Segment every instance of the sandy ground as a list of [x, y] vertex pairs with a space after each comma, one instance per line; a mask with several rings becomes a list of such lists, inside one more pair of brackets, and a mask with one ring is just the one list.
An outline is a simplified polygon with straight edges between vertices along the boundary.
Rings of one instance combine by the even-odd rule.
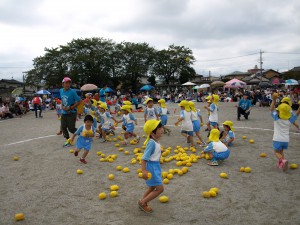
[[[87, 158], [88, 164], [83, 165], [69, 152], [70, 148], [61, 148], [64, 141], [62, 136], [56, 136], [59, 125], [55, 112], [44, 112], [44, 119], [36, 119], [32, 112], [22, 118], [0, 121], [0, 224], [15, 224], [14, 215], [21, 212], [25, 214], [26, 219], [17, 223], [31, 225], [66, 224], [191, 224], [300, 224], [300, 170], [289, 170], [285, 173], [276, 168], [272, 147], [273, 123], [268, 108], [255, 107], [250, 116], [250, 120], [236, 121], [236, 109], [233, 103], [220, 103], [219, 121], [232, 120], [236, 128], [236, 139], [231, 150], [230, 158], [222, 165], [218, 167], [210, 167], [204, 158], [193, 164], [188, 173], [182, 176], [176, 175], [165, 188], [164, 194], [170, 198], [170, 202], [163, 204], [157, 199], [153, 200], [150, 204], [155, 211], [151, 214], [146, 214], [138, 209], [137, 201], [142, 196], [146, 187], [145, 182], [137, 176], [136, 169], [141, 168], [139, 164], [132, 165], [130, 160], [134, 157], [133, 149], [143, 145], [129, 146], [124, 149], [130, 151], [130, 155], [119, 152], [114, 142], [102, 144], [95, 140], [91, 151]], [[300, 164], [300, 135], [296, 131], [296, 127], [291, 127], [290, 145], [286, 155], [290, 162]], [[164, 136], [161, 140], [162, 146], [175, 148], [177, 145], [186, 146], [184, 139], [180, 136], [178, 127], [171, 126], [172, 132], [171, 136]], [[99, 200], [98, 195], [101, 191], [109, 194], [109, 187], [115, 184], [120, 185], [119, 196], [115, 198], [108, 197], [104, 200]], [[114, 163], [100, 162], [96, 151], [102, 151], [105, 155], [117, 153], [118, 157]], [[216, 198], [204, 199], [200, 194], [212, 187], [218, 187], [220, 191]], [[178, 168], [175, 160], [162, 165], [162, 171]], [[130, 167], [131, 172], [125, 173], [115, 170], [118, 165]], [[243, 166], [249, 166], [253, 169], [251, 173], [240, 173], [239, 168]], [[178, 115], [171, 114], [168, 124], [173, 125]], [[142, 135], [143, 120], [139, 119], [138, 133]], [[205, 121], [207, 116], [203, 109], [204, 103], [195, 105], [201, 109]], [[218, 176], [222, 172], [226, 172], [230, 179], [223, 179]], [[111, 181], [107, 178], [110, 173], [115, 174], [115, 180]], [[85, 173], [81, 175], [76, 174], [76, 169], [82, 169]], [[266, 158], [258, 157], [261, 152], [268, 153]], [[19, 162], [11, 159], [16, 155], [20, 157]], [[178, 107], [174, 104], [168, 105], [171, 110]], [[249, 139], [255, 139], [255, 144], [249, 144]], [[137, 118], [142, 118], [142, 113], [136, 113]], [[242, 139], [243, 134], [247, 136], [246, 140]], [[117, 128], [117, 135], [122, 131]], [[203, 149], [197, 147], [198, 153]], [[203, 128], [201, 134], [206, 135]], [[78, 124], [83, 124], [81, 119]]]

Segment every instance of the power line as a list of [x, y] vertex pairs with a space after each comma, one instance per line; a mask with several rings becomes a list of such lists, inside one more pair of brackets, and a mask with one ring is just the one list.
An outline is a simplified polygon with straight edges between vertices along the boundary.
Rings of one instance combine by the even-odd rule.
[[259, 53], [253, 53], [249, 54], [240, 56], [231, 57], [223, 58], [216, 59], [204, 60], [197, 60], [197, 62], [201, 62], [216, 61], [225, 60], [237, 58], [245, 57], [258, 54]]
[[300, 54], [300, 53], [284, 52], [263, 52], [266, 53], [279, 54]]

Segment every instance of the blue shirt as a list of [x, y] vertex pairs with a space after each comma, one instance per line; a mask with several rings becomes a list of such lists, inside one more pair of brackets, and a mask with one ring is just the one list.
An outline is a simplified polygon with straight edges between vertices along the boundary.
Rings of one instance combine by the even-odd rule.
[[[65, 91], [64, 88], [61, 88], [60, 90], [60, 94], [62, 102], [62, 105], [65, 107], [71, 106], [75, 104], [76, 102], [80, 101], [80, 97], [77, 95], [76, 91], [70, 88], [69, 89]], [[76, 113], [76, 109], [72, 109], [74, 110], [69, 110], [73, 113]], [[68, 114], [68, 111], [63, 110], [63, 114]]]
[[238, 106], [242, 108], [244, 110], [248, 110], [252, 105], [250, 100], [248, 98], [247, 100], [241, 99], [239, 102]]
[[105, 102], [105, 100], [106, 92], [104, 88], [101, 88], [99, 92], [100, 97], [100, 101]]

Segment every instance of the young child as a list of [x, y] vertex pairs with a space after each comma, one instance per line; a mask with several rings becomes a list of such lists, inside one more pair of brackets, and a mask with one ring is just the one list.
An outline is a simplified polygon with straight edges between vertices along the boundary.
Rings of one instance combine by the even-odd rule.
[[[200, 141], [201, 142], [200, 146], [205, 146], [206, 144], [203, 140], [200, 134], [200, 131], [201, 125], [205, 124], [203, 122], [203, 121], [202, 117], [199, 110], [198, 112], [195, 107], [194, 102], [190, 101], [189, 100], [188, 104], [191, 110], [192, 118], [191, 116], [193, 126], [193, 130]], [[201, 121], [201, 123], [199, 122]], [[200, 121], [199, 120], [200, 118]]]
[[[151, 207], [147, 203], [159, 196], [164, 190], [161, 174], [160, 158], [161, 156], [161, 147], [158, 141], [163, 135], [163, 130], [161, 122], [157, 120], [148, 120], [144, 126], [144, 131], [147, 136], [147, 138], [144, 144], [146, 147], [144, 154], [142, 158], [142, 173], [148, 187], [142, 198], [138, 202], [139, 207], [145, 212], [149, 213], [153, 211]], [[152, 173], [151, 174], [151, 179], [148, 178], [148, 172]]]
[[74, 153], [74, 154], [77, 158], [79, 151], [83, 148], [84, 150], [84, 154], [83, 152], [81, 159], [80, 157], [80, 162], [81, 162], [85, 164], [88, 162], [85, 159], [89, 152], [91, 148], [92, 144], [92, 139], [95, 135], [95, 129], [93, 126], [93, 117], [90, 115], [86, 115], [84, 119], [84, 125], [80, 126], [71, 138], [71, 143], [73, 142], [76, 135], [78, 135], [79, 136], [76, 143], [76, 149]]
[[191, 117], [192, 117], [191, 110], [186, 100], [183, 100], [177, 105], [181, 107], [180, 117], [176, 123], [175, 122], [175, 126], [178, 126], [179, 123], [182, 122], [181, 134], [187, 139], [187, 143], [191, 145], [191, 147], [194, 147], [193, 136], [193, 125]]
[[168, 119], [167, 113], [168, 114], [170, 114], [169, 110], [166, 108], [165, 101], [164, 99], [160, 99], [158, 102], [160, 106], [158, 109], [158, 114], [160, 118], [162, 126], [164, 130], [164, 133], [167, 133], [169, 137], [171, 130], [167, 128], [166, 127]]
[[234, 130], [233, 126], [233, 122], [228, 120], [223, 123], [223, 126], [224, 130], [225, 131], [221, 132], [221, 141], [227, 146], [232, 146], [233, 142], [235, 138]]
[[[123, 107], [125, 105], [129, 105], [132, 111], [132, 105], [130, 101], [125, 100], [124, 102], [123, 100]], [[126, 130], [126, 122], [127, 121], [123, 120], [122, 124], [122, 128], [125, 132]], [[121, 112], [122, 114], [122, 109]], [[130, 134], [129, 136], [131, 136]]]
[[124, 134], [124, 142], [121, 144], [126, 145], [127, 145], [127, 141], [129, 137], [129, 135], [136, 137], [138, 143], [140, 139], [140, 137], [136, 134], [134, 132], [134, 127], [135, 129], [134, 122], [136, 126], [137, 124], [137, 120], [132, 113], [131, 109], [131, 105], [123, 105], [121, 108], [122, 114], [123, 112], [123, 116], [122, 120], [118, 121], [116, 121], [116, 124], [123, 122], [124, 125], [125, 123], [126, 130]]
[[228, 158], [230, 154], [230, 151], [226, 145], [224, 144], [219, 140], [220, 132], [218, 129], [212, 129], [210, 133], [209, 138], [210, 143], [208, 145], [204, 150], [205, 153], [210, 154], [208, 155], [212, 158], [211, 162], [208, 163], [208, 165], [213, 166], [218, 166], [218, 160], [222, 161]]
[[158, 115], [157, 111], [155, 107], [153, 107], [153, 99], [149, 98], [147, 98], [144, 103], [147, 106], [144, 112], [144, 118], [145, 122], [148, 120], [152, 120], [152, 119], [156, 120], [158, 119]]
[[289, 139], [289, 131], [290, 125], [294, 123], [297, 119], [300, 113], [300, 105], [299, 107], [295, 114], [291, 111], [291, 106], [292, 104], [290, 98], [286, 97], [285, 97], [281, 100], [281, 104], [275, 109], [276, 99], [278, 98], [278, 94], [276, 92], [272, 97], [272, 102], [270, 108], [271, 114], [274, 121], [274, 125], [273, 146], [275, 155], [278, 160], [277, 165], [277, 167], [283, 169], [283, 171], [287, 170], [288, 166], [288, 161], [285, 159], [284, 154], [284, 150], [288, 149]]
[[[103, 103], [99, 105], [98, 108], [100, 112], [100, 124], [98, 128], [99, 129], [98, 131], [102, 136], [100, 142], [105, 142], [107, 141], [106, 137], [107, 133], [111, 132], [112, 126], [110, 119], [111, 121], [111, 119], [115, 121], [116, 124], [117, 120], [113, 117], [111, 115], [108, 111], [108, 108], [106, 104]], [[114, 132], [113, 133], [114, 135]]]
[[219, 96], [215, 94], [213, 94], [211, 98], [211, 102], [210, 107], [206, 106], [203, 107], [206, 109], [207, 109], [210, 115], [209, 116], [209, 122], [211, 127], [214, 128], [218, 128], [218, 106]]

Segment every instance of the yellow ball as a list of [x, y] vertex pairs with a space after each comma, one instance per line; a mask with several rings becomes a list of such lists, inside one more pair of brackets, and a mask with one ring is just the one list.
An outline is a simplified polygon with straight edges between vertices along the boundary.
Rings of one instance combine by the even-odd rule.
[[115, 144], [115, 147], [119, 147], [121, 145], [119, 144]]
[[163, 178], [167, 178], [168, 172], [162, 172], [162, 176]]
[[83, 174], [83, 170], [79, 169], [77, 169], [77, 174]]
[[246, 173], [250, 173], [251, 172], [251, 168], [249, 167], [245, 167], [245, 171]]
[[202, 196], [205, 198], [210, 198], [210, 192], [206, 191], [204, 191], [203, 193], [202, 191]]
[[110, 186], [110, 188], [111, 191], [115, 191], [119, 190], [119, 186], [117, 185], [114, 185]]
[[219, 189], [217, 187], [214, 187], [210, 189], [210, 191], [214, 191], [217, 195], [219, 191]]
[[290, 168], [293, 169], [297, 169], [298, 167], [298, 165], [296, 164], [290, 164]]
[[173, 174], [168, 174], [167, 177], [170, 181], [173, 177]]
[[74, 153], [74, 150], [72, 149], [68, 152], [73, 153]]
[[102, 192], [103, 193], [100, 193], [98, 197], [100, 197], [98, 198], [102, 200], [106, 198], [106, 193]]
[[123, 170], [122, 169], [122, 166], [118, 166], [115, 168], [119, 171]]
[[15, 220], [17, 221], [24, 220], [25, 219], [25, 215], [22, 213], [17, 213], [19, 214], [15, 214]]
[[160, 202], [165, 203], [169, 201], [169, 198], [166, 196], [161, 196], [159, 199]]
[[182, 166], [182, 161], [179, 161], [177, 162], [176, 163], [177, 166]]
[[169, 184], [169, 180], [170, 179], [167, 178], [163, 179], [163, 184]]
[[228, 177], [227, 173], [222, 172], [221, 174], [220, 172], [220, 177], [222, 178], [227, 179]]
[[249, 143], [254, 143], [254, 140], [252, 138], [250, 141], [249, 139]]
[[125, 151], [124, 154], [129, 155], [130, 154], [129, 151]]
[[149, 171], [148, 173], [148, 179], [149, 181], [152, 177], [152, 175]]
[[131, 170], [127, 167], [126, 166], [123, 170], [124, 173], [126, 173], [130, 171]]
[[138, 172], [138, 177], [141, 178], [143, 177], [143, 173], [141, 171], [139, 174]]
[[125, 149], [123, 148], [119, 148], [118, 151], [123, 151]]
[[241, 167], [240, 170], [240, 172], [245, 172], [245, 168], [243, 167]]
[[211, 190], [210, 189], [209, 193], [211, 197], [216, 197], [217, 195], [217, 193], [215, 191]]
[[246, 139], [248, 137], [246, 136], [242, 136], [243, 139]]
[[14, 156], [13, 159], [14, 161], [18, 161], [19, 159], [19, 157], [18, 156]]
[[111, 191], [110, 195], [113, 199], [113, 197], [117, 197], [118, 196], [118, 192], [116, 191]]
[[188, 172], [188, 167], [184, 167], [183, 166], [182, 171], [184, 174]]
[[172, 174], [176, 173], [175, 172], [173, 169], [169, 169], [169, 173]]
[[137, 170], [137, 173], [141, 173], [142, 171], [141, 167], [140, 169], [139, 167]]
[[187, 167], [191, 167], [192, 165], [193, 164], [189, 162], [187, 163], [186, 164]]
[[266, 157], [268, 155], [266, 153], [262, 153], [261, 152], [260, 157]]
[[113, 174], [109, 174], [108, 177], [109, 180], [113, 180], [114, 179], [114, 175]]

